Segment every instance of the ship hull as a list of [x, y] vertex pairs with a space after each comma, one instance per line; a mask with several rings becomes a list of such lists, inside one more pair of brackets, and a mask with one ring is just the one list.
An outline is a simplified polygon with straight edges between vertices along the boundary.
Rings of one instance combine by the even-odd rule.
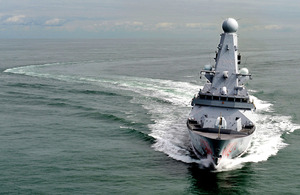
[[212, 159], [212, 166], [215, 167], [225, 158], [229, 158], [230, 159], [235, 158], [241, 155], [246, 151], [250, 144], [251, 140], [253, 136], [253, 132], [249, 135], [241, 137], [234, 138], [228, 139], [222, 139], [222, 133], [220, 136], [221, 138], [218, 138], [218, 135], [216, 134], [215, 138], [208, 137], [200, 133], [189, 128], [188, 128], [192, 146], [194, 152], [199, 159], [206, 158], [210, 156]]

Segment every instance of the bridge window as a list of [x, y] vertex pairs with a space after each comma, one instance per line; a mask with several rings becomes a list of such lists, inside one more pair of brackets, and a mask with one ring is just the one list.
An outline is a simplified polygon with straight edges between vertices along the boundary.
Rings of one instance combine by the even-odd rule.
[[215, 100], [219, 100], [219, 96], [213, 96], [214, 101]]
[[229, 96], [228, 101], [229, 101], [233, 102], [234, 100], [234, 98], [230, 98]]
[[222, 102], [223, 101], [226, 101], [228, 99], [225, 97], [221, 97]]

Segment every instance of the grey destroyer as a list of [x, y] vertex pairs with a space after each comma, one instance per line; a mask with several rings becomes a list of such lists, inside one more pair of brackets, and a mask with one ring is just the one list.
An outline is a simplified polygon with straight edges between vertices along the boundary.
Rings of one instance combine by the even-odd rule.
[[206, 158], [211, 157], [214, 168], [225, 158], [234, 158], [243, 154], [247, 149], [250, 143], [256, 128], [254, 123], [246, 116], [247, 112], [251, 112], [255, 108], [254, 104], [250, 99], [248, 92], [244, 84], [251, 76], [247, 68], [238, 69], [241, 61], [241, 56], [238, 50], [238, 41], [237, 37], [238, 23], [234, 18], [229, 18], [222, 23], [223, 32], [216, 52], [215, 65], [205, 65], [199, 74], [205, 76], [207, 80], [206, 84], [192, 100], [192, 108], [187, 121], [187, 125], [193, 150], [198, 158]]

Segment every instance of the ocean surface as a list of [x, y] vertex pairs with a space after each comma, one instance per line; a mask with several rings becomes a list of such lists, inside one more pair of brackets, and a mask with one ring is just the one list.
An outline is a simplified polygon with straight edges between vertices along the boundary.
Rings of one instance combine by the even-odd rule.
[[185, 121], [191, 109], [190, 103], [192, 98], [205, 83], [205, 79], [199, 80], [199, 72], [205, 64], [213, 63], [214, 53], [219, 42], [219, 35], [215, 38], [210, 40], [202, 39], [137, 39], [85, 40], [0, 40], [0, 185], [0, 194], [199, 194], [300, 194], [300, 188], [300, 83], [300, 40], [272, 39], [250, 39], [241, 35], [239, 39], [239, 50], [242, 55], [242, 63], [239, 67], [247, 67], [254, 77], [246, 85], [255, 100], [257, 110], [251, 114], [257, 126], [257, 131], [247, 152], [241, 157], [223, 162], [216, 171], [205, 170], [205, 160], [195, 159], [192, 153]]

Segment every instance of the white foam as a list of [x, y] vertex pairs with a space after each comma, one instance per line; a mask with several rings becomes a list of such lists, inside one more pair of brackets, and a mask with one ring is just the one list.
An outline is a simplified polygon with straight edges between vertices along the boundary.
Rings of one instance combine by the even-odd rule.
[[250, 102], [251, 100], [254, 104], [256, 108], [256, 111], [264, 111], [271, 112], [272, 110], [272, 104], [265, 101], [261, 100], [254, 96], [250, 96]]
[[292, 123], [290, 118], [292, 117], [275, 115], [272, 112], [263, 114], [259, 111], [266, 110], [271, 110], [269, 107], [273, 105], [264, 101], [260, 101], [258, 108], [263, 108], [256, 113], [252, 113], [252, 118], [256, 125], [257, 129], [250, 146], [245, 154], [241, 157], [233, 159], [222, 159], [221, 163], [218, 167], [218, 171], [224, 171], [241, 168], [245, 163], [252, 162], [256, 163], [268, 160], [268, 158], [277, 154], [279, 150], [289, 145], [281, 138], [282, 134], [288, 132], [292, 132], [296, 129], [300, 129], [300, 126]]
[[[180, 103], [182, 107], [184, 102], [189, 102], [192, 97], [192, 93], [189, 92], [197, 87], [194, 85], [187, 83], [173, 81], [168, 87], [172, 87], [174, 91], [165, 94], [160, 91], [160, 98], [173, 101], [174, 106], [164, 108], [146, 105], [144, 107], [148, 109], [155, 118], [155, 123], [149, 126], [152, 132], [150, 135], [154, 137], [158, 141], [152, 146], [155, 150], [164, 152], [169, 156], [175, 159], [188, 163], [198, 163], [202, 166], [206, 167], [210, 164], [211, 160], [209, 159], [196, 160], [190, 157], [190, 146], [187, 139], [188, 135], [185, 123], [189, 108], [184, 109], [180, 108]], [[290, 132], [300, 128], [300, 126], [292, 123], [290, 117], [277, 115], [272, 109], [272, 104], [261, 100], [253, 96], [251, 96], [256, 105], [256, 112], [252, 112], [249, 117], [254, 121], [257, 127], [256, 133], [247, 152], [241, 157], [233, 159], [223, 159], [218, 167], [218, 171], [224, 171], [241, 168], [246, 162], [256, 162], [266, 161], [269, 157], [277, 154], [279, 150], [283, 148], [287, 145], [281, 137], [283, 133]], [[173, 92], [180, 90], [183, 88], [187, 90], [185, 96]], [[180, 110], [180, 112], [176, 114], [176, 110]], [[173, 97], [171, 99], [167, 97]]]
[[[43, 69], [44, 67], [51, 66], [51, 64], [46, 64], [42, 66], [35, 65], [9, 69], [5, 70], [5, 72], [20, 74], [31, 76], [56, 79], [70, 82], [88, 82], [110, 88], [115, 88], [119, 90], [126, 90], [140, 95], [133, 95], [131, 103], [137, 103], [142, 104], [144, 108], [148, 110], [154, 123], [148, 125], [151, 132], [148, 134], [156, 139], [156, 143], [151, 146], [156, 150], [162, 152], [174, 159], [188, 163], [197, 163], [201, 166], [206, 167], [211, 163], [211, 158], [199, 160], [192, 158], [191, 151], [190, 142], [186, 125], [186, 118], [191, 108], [189, 104], [194, 94], [198, 92], [200, 86], [186, 82], [168, 80], [119, 76], [97, 78], [72, 75], [63, 75], [51, 74]], [[256, 97], [250, 96], [256, 106], [256, 112], [252, 113], [246, 113], [249, 118], [256, 124], [257, 128], [256, 133], [247, 152], [243, 156], [233, 159], [222, 159], [221, 163], [218, 167], [218, 171], [223, 171], [241, 168], [246, 163], [251, 162], [255, 163], [265, 161], [271, 156], [277, 154], [279, 150], [287, 146], [287, 145], [281, 137], [283, 133], [288, 133], [300, 128], [300, 126], [292, 123], [290, 117], [276, 114], [272, 108], [272, 104], [261, 100]], [[168, 101], [170, 104], [163, 103]], [[56, 63], [54, 65], [60, 65]]]

